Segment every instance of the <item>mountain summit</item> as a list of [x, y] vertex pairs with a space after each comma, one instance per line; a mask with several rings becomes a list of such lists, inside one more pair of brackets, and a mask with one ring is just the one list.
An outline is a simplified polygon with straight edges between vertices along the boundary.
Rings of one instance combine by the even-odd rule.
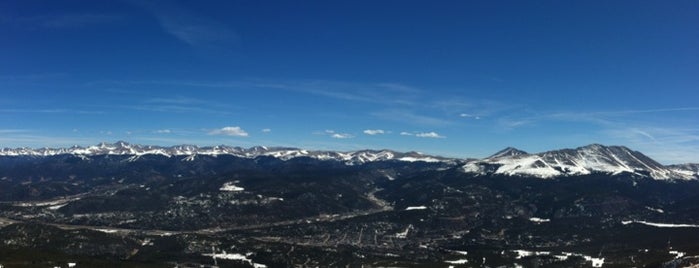
[[529, 154], [526, 152], [513, 147], [508, 147], [504, 149], [495, 153], [487, 158], [488, 159], [498, 158], [502, 157], [515, 156], [520, 155], [524, 155]]

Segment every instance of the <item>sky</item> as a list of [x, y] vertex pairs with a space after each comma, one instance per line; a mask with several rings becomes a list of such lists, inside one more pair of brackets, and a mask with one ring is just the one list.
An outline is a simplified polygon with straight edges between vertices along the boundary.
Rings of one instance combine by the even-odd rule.
[[0, 2], [0, 147], [58, 147], [124, 140], [133, 143], [160, 145], [284, 146], [328, 150], [388, 149], [419, 152], [454, 157], [485, 157], [509, 145], [532, 153], [591, 144], [622, 145], [644, 153], [664, 164], [699, 162], [699, 1], [396, 1], [58, 1], [12, 0]]

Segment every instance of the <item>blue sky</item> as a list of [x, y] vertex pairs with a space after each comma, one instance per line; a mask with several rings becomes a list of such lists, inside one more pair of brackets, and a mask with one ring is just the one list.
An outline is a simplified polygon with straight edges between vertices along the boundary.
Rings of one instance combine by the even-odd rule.
[[699, 162], [699, 2], [691, 1], [213, 1], [1, 1], [0, 14], [0, 147], [89, 145], [104, 141], [124, 140], [136, 143], [164, 145], [180, 144], [253, 146], [260, 145], [342, 150], [385, 148], [460, 157], [483, 157], [509, 145], [533, 152], [597, 143], [629, 146], [665, 163]]

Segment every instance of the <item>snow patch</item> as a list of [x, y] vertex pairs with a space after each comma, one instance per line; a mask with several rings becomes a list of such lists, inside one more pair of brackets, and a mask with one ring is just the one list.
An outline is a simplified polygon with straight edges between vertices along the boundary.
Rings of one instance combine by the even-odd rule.
[[405, 209], [406, 211], [413, 210], [424, 210], [428, 208], [425, 206], [410, 206]]
[[235, 183], [237, 182], [227, 182], [223, 184], [223, 186], [218, 190], [223, 191], [236, 192], [240, 191], [244, 191], [244, 188], [236, 186]]
[[592, 267], [602, 267], [604, 263], [604, 258], [596, 258], [589, 256], [583, 256], [583, 258], [587, 261], [593, 262], [592, 263]]
[[417, 157], [404, 157], [397, 159], [401, 161], [412, 162], [420, 162], [418, 161], [424, 162], [428, 162], [432, 163], [437, 162], [441, 162], [441, 160], [435, 158], [429, 157], [415, 158]]
[[682, 224], [662, 223], [658, 223], [643, 221], [638, 221], [634, 220], [632, 221], [622, 221], [622, 225], [627, 225], [632, 223], [636, 223], [655, 227], [664, 228], [699, 228], [699, 224]]
[[118, 231], [119, 230], [111, 229], [96, 229], [94, 230], [106, 233], [117, 233]]
[[533, 222], [538, 223], [550, 222], [550, 219], [540, 218], [536, 217], [532, 217], [528, 219]]
[[396, 238], [403, 238], [401, 239], [407, 238], [408, 235], [410, 230], [413, 228], [412, 224], [411, 224], [403, 231], [396, 234]]
[[57, 210], [66, 205], [68, 204], [66, 203], [64, 204], [62, 204], [48, 207], [49, 210]]
[[[54, 200], [46, 201], [38, 201], [24, 202], [14, 203], [13, 206], [20, 207], [39, 207], [50, 206], [52, 207], [65, 205], [73, 201], [76, 201], [81, 199], [77, 197], [73, 198], [66, 198]], [[54, 208], [56, 209], [60, 208], [59, 206], [58, 208]]]
[[255, 268], [264, 268], [268, 267], [266, 265], [253, 262], [252, 260], [247, 257], [253, 254], [251, 253], [245, 254], [245, 255], [237, 253], [226, 253], [224, 250], [223, 253], [203, 254], [201, 255], [211, 257], [215, 260], [217, 259], [236, 260], [246, 262], [253, 266]]
[[520, 259], [525, 257], [536, 256], [551, 256], [561, 261], [567, 260], [571, 256], [581, 257], [587, 261], [592, 263], [592, 267], [602, 267], [604, 263], [604, 258], [597, 258], [582, 254], [577, 253], [563, 252], [560, 254], [551, 254], [551, 252], [545, 251], [537, 251], [517, 250], [512, 251], [518, 254], [517, 255], [516, 259]]
[[468, 255], [468, 252], [466, 251], [462, 251], [454, 250], [451, 252], [454, 252], [460, 255]]
[[664, 210], [656, 208], [654, 208], [646, 206], [645, 208], [649, 210], [654, 211], [660, 213], [664, 213]]
[[603, 264], [604, 266], [604, 258], [595, 258], [588, 256], [583, 256], [583, 259], [584, 257], [586, 261], [588, 261], [592, 262], [592, 267], [602, 267]]
[[520, 259], [526, 257], [533, 256], [537, 256], [550, 255], [550, 252], [546, 251], [536, 251], [518, 250], [514, 250], [515, 253], [517, 253], [517, 255], [516, 259]]
[[483, 173], [483, 169], [475, 162], [472, 162], [465, 164], [462, 168], [464, 172], [469, 173], [476, 173], [481, 174]]
[[502, 165], [496, 170], [495, 174], [516, 175], [530, 175], [542, 178], [549, 178], [562, 175], [561, 173], [542, 160], [540, 156], [534, 155], [525, 156], [510, 158], [504, 158], [496, 159], [492, 162]]
[[466, 259], [459, 259], [457, 260], [445, 261], [446, 263], [453, 264], [464, 264], [468, 263], [468, 260]]
[[189, 155], [182, 159], [181, 161], [185, 161], [189, 162], [190, 161], [194, 161], [196, 157], [196, 154], [193, 154]]
[[675, 251], [677, 250], [673, 250], [669, 251], [669, 254], [674, 255], [675, 255], [675, 259], [678, 259], [683, 257], [687, 254], [685, 252]]

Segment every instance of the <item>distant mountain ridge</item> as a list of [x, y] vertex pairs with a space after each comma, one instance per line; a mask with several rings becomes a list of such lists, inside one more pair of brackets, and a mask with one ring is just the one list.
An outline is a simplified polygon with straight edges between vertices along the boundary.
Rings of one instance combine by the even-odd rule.
[[145, 155], [159, 155], [167, 157], [180, 156], [186, 156], [183, 160], [192, 161], [198, 156], [209, 156], [228, 155], [245, 158], [254, 158], [264, 156], [269, 156], [284, 160], [300, 157], [307, 157], [322, 160], [335, 160], [344, 162], [348, 164], [360, 164], [370, 162], [392, 160], [412, 162], [418, 161], [425, 162], [450, 162], [456, 159], [421, 154], [417, 152], [398, 152], [390, 150], [362, 150], [347, 152], [311, 150], [285, 147], [273, 147], [257, 146], [246, 148], [222, 145], [201, 147], [194, 145], [177, 145], [168, 147], [160, 146], [132, 144], [124, 141], [119, 141], [114, 143], [101, 143], [97, 145], [85, 147], [77, 146], [66, 148], [20, 148], [12, 149], [8, 148], [0, 149], [0, 156], [38, 156], [75, 155], [81, 157], [104, 155], [112, 155], [133, 156], [129, 159], [133, 161]]
[[462, 159], [441, 157], [414, 152], [398, 152], [390, 150], [362, 150], [345, 152], [335, 151], [306, 150], [297, 148], [256, 146], [248, 148], [234, 147], [225, 145], [201, 147], [195, 145], [157, 146], [132, 144], [122, 141], [112, 143], [103, 143], [87, 147], [75, 146], [67, 148], [32, 148], [0, 149], [0, 156], [23, 156], [44, 157], [62, 155], [73, 155], [83, 158], [101, 155], [114, 155], [129, 156], [128, 161], [135, 161], [145, 155], [159, 155], [167, 157], [183, 157], [182, 161], [194, 161], [199, 156], [211, 156], [228, 155], [245, 158], [270, 157], [287, 160], [299, 157], [305, 157], [321, 160], [333, 160], [342, 162], [348, 165], [355, 165], [379, 161], [396, 161], [442, 163], [461, 167], [462, 171], [481, 175], [497, 174], [515, 176], [525, 176], [543, 178], [583, 175], [594, 173], [619, 174], [623, 172], [660, 179], [699, 179], [699, 164], [689, 164], [665, 166], [639, 152], [623, 146], [608, 146], [593, 144], [573, 149], [562, 149], [533, 154], [511, 147], [506, 148], [484, 159]]

